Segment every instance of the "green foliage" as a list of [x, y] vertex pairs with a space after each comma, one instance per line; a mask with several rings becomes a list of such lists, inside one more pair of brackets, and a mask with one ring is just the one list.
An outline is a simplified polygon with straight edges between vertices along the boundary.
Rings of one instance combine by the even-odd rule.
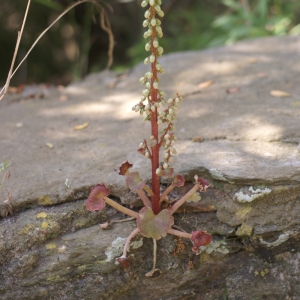
[[299, 34], [300, 32], [299, 20], [296, 19], [297, 13], [295, 12], [300, 11], [300, 5], [299, 1], [285, 1], [281, 0], [273, 1], [268, 0], [252, 1], [244, 0], [240, 1], [234, 0], [223, 0], [222, 3], [226, 7], [226, 11], [217, 17], [212, 24], [212, 30], [220, 30], [216, 37], [207, 46], [213, 46], [225, 43], [226, 44], [230, 44], [242, 39], [266, 36], [272, 35]]

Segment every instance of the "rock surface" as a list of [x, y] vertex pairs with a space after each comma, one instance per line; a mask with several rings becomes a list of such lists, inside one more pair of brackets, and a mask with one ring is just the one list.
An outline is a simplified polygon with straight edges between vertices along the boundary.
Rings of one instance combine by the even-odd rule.
[[[152, 241], [138, 236], [131, 245], [132, 266], [126, 271], [115, 264], [115, 258], [121, 254], [124, 240], [134, 228], [134, 222], [116, 223], [109, 230], [101, 230], [98, 223], [125, 217], [108, 207], [102, 212], [87, 212], [83, 205], [91, 187], [99, 182], [110, 186], [112, 196], [125, 205], [133, 205], [138, 209], [137, 196], [127, 190], [123, 177], [118, 175], [117, 169], [122, 162], [128, 159], [144, 180], [149, 180], [150, 164], [135, 151], [142, 139], [149, 137], [149, 125], [130, 108], [139, 101], [141, 90], [138, 80], [147, 70], [147, 66], [140, 65], [124, 75], [106, 71], [86, 78], [65, 88], [47, 90], [40, 99], [40, 91], [23, 92], [9, 95], [0, 102], [0, 163], [7, 159], [11, 162], [8, 169], [11, 175], [8, 181], [3, 183], [4, 197], [0, 202], [0, 299], [150, 299], [243, 299], [298, 299], [300, 292], [299, 266], [300, 262], [299, 225], [300, 205], [300, 136], [299, 63], [300, 37], [281, 37], [245, 41], [232, 46], [193, 52], [185, 52], [166, 55], [160, 60], [165, 69], [160, 86], [171, 96], [178, 92], [185, 97], [176, 123], [178, 140], [176, 147], [178, 153], [174, 165], [176, 172], [184, 175], [188, 182], [196, 173], [212, 182], [212, 188], [202, 196], [202, 201], [197, 205], [188, 204], [176, 218], [176, 224], [189, 232], [196, 229], [207, 230], [214, 236], [214, 243], [198, 256], [192, 255], [190, 242], [168, 236], [158, 241], [158, 267], [163, 273], [159, 280], [149, 279], [144, 274], [152, 268]], [[274, 97], [270, 93], [273, 89], [289, 93], [291, 97]], [[12, 194], [11, 207], [3, 201], [8, 191]], [[214, 82], [208, 87], [199, 84], [210, 80]], [[87, 128], [75, 130], [75, 126], [86, 124]], [[189, 183], [181, 191], [176, 191], [179, 195], [189, 188]]]

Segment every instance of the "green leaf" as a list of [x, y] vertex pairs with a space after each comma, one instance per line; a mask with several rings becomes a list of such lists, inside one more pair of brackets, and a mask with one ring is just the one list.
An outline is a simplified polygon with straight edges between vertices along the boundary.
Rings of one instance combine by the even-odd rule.
[[167, 235], [167, 231], [172, 228], [171, 227], [174, 223], [174, 219], [172, 215], [169, 210], [165, 209], [161, 211], [158, 215], [155, 215], [150, 207], [144, 207], [144, 208], [140, 210], [137, 220], [137, 226], [140, 231], [142, 235], [148, 238], [152, 238], [157, 240]]

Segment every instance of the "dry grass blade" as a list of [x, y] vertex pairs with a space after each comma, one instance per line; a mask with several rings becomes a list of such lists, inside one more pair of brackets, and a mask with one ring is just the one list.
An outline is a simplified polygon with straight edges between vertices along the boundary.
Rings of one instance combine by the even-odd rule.
[[15, 72], [12, 75], [13, 70], [20, 43], [23, 32], [29, 9], [31, 1], [32, 0], [28, 0], [28, 1], [25, 13], [22, 24], [21, 29], [18, 33], [18, 35], [15, 49], [14, 54], [9, 72], [7, 78], [5, 85], [1, 90], [0, 93], [0, 102], [7, 92], [10, 82], [11, 79]]
[[9, 85], [11, 79], [19, 68], [35, 46], [38, 42], [51, 27], [58, 21], [67, 13], [72, 9], [78, 5], [84, 3], [89, 2], [99, 6], [99, 3], [95, 0], [81, 0], [68, 6], [55, 20], [41, 33], [32, 45], [22, 60], [19, 64], [14, 71], [12, 71], [13, 69], [19, 46], [26, 20], [31, 0], [28, 0], [28, 2], [22, 26], [21, 31], [18, 32], [18, 37], [15, 50], [14, 56], [12, 61], [11, 68], [8, 74], [7, 80], [5, 85], [0, 92], [0, 102], [7, 92]]

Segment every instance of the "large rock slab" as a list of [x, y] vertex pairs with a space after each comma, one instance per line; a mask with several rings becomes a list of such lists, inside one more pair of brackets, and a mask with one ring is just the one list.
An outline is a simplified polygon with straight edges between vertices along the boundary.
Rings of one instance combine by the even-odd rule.
[[[136, 196], [127, 190], [123, 177], [118, 175], [117, 168], [127, 158], [146, 181], [150, 180], [150, 164], [136, 152], [139, 143], [150, 136], [149, 125], [130, 108], [139, 101], [141, 90], [138, 80], [147, 70], [147, 66], [139, 65], [126, 74], [122, 75], [107, 71], [89, 76], [84, 80], [63, 88], [45, 89], [43, 98], [38, 97], [41, 92], [29, 86], [20, 94], [8, 95], [0, 104], [0, 163], [8, 159], [12, 162], [9, 167], [11, 175], [3, 187], [11, 192], [13, 215], [9, 215], [10, 207], [0, 200], [0, 299], [150, 299], [189, 299], [293, 299], [299, 295], [299, 265], [300, 161], [299, 143], [300, 99], [300, 87], [298, 83], [300, 67], [297, 63], [300, 49], [300, 37], [281, 37], [245, 41], [232, 46], [193, 52], [185, 52], [166, 55], [160, 61], [167, 72], [162, 76], [160, 86], [171, 96], [178, 91], [185, 97], [176, 123], [178, 140], [176, 147], [178, 153], [174, 165], [176, 172], [181, 173], [190, 181], [196, 173], [207, 178], [213, 186], [199, 204], [186, 206], [177, 218], [177, 224], [188, 231], [199, 229], [209, 230], [214, 236], [214, 245], [199, 256], [191, 255], [190, 242], [175, 240], [169, 236], [159, 242], [158, 267], [164, 272], [159, 281], [146, 278], [144, 274], [152, 268], [151, 240], [138, 237], [132, 247], [132, 268], [128, 271], [120, 269], [113, 259], [120, 254], [120, 247], [135, 225], [131, 222], [114, 224], [111, 230], [101, 231], [97, 224], [110, 219], [122, 219], [122, 215], [109, 208], [102, 213], [85, 211], [83, 205], [91, 186], [101, 182], [110, 186], [112, 196], [126, 205], [140, 206]], [[275, 97], [269, 94], [271, 90], [280, 90], [290, 93], [290, 97]], [[89, 123], [85, 129], [74, 131], [74, 126]], [[204, 88], [199, 84], [209, 80], [213, 81], [211, 86]]]

